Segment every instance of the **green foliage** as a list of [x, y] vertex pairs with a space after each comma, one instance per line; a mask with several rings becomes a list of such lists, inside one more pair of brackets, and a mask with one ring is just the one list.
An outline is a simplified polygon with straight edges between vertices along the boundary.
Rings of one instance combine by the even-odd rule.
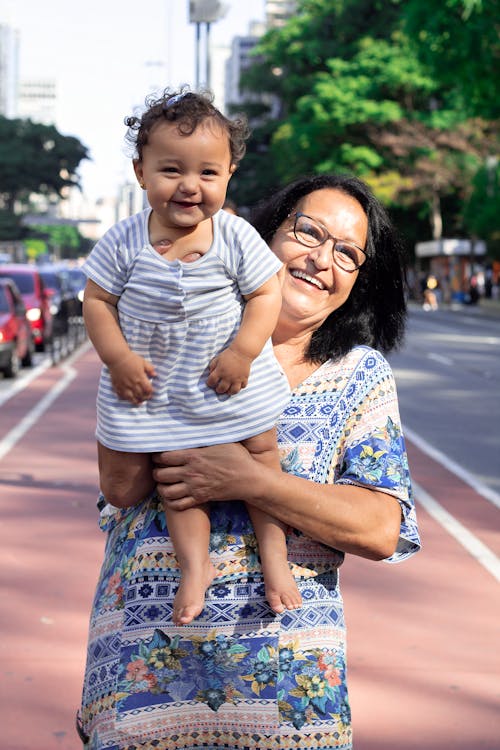
[[245, 193], [245, 202], [256, 202], [266, 191], [308, 172], [351, 171], [365, 179], [384, 202], [401, 217], [428, 217], [437, 232], [442, 211], [445, 231], [474, 232], [473, 210], [464, 210], [475, 191], [474, 178], [487, 159], [498, 153], [498, 86], [493, 64], [498, 60], [498, 9], [492, 0], [408, 0], [299, 0], [297, 12], [284, 27], [267, 32], [255, 50], [255, 62], [241, 82], [252, 98], [267, 102], [268, 113], [261, 109], [235, 191]]
[[68, 224], [55, 224], [53, 225], [37, 225], [29, 227], [27, 240], [33, 247], [37, 248], [36, 254], [41, 254], [40, 246], [43, 247], [43, 252], [54, 253], [59, 257], [68, 258], [76, 257], [83, 252], [87, 245], [86, 238], [83, 237], [76, 226]]
[[24, 243], [26, 249], [26, 253], [29, 260], [33, 261], [40, 256], [47, 255], [49, 252], [47, 244], [44, 240], [34, 238], [30, 237], [27, 237]]
[[438, 4], [433, 0], [407, 0], [402, 5], [403, 29], [416, 40], [415, 50], [418, 57], [429, 69], [442, 87], [444, 96], [461, 108], [464, 117], [482, 117], [490, 119], [498, 118], [500, 111], [498, 77], [498, 64], [500, 56], [500, 14], [497, 0], [447, 0]]
[[0, 198], [4, 206], [13, 211], [15, 201], [25, 206], [31, 194], [63, 197], [64, 188], [68, 187], [79, 186], [79, 180], [76, 172], [81, 160], [89, 158], [87, 150], [76, 137], [60, 135], [55, 127], [20, 119], [9, 119], [0, 115]]
[[4, 209], [0, 209], [0, 240], [22, 240], [26, 234], [26, 228], [22, 225], [20, 217], [17, 216], [10, 211]]
[[472, 191], [464, 206], [464, 219], [472, 234], [479, 238], [498, 243], [500, 239], [499, 207], [500, 203], [500, 165], [498, 159], [492, 158], [489, 163], [478, 170], [472, 182]]

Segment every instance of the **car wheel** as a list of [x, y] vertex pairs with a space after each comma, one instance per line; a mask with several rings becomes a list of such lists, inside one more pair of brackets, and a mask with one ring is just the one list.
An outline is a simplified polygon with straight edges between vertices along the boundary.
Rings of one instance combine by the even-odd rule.
[[22, 367], [31, 367], [33, 364], [33, 358], [35, 350], [35, 345], [33, 339], [30, 339], [27, 351], [24, 357], [21, 361]]
[[19, 372], [20, 368], [20, 360], [15, 350], [12, 350], [9, 362], [7, 366], [4, 370], [4, 376], [7, 378], [13, 378], [17, 376]]

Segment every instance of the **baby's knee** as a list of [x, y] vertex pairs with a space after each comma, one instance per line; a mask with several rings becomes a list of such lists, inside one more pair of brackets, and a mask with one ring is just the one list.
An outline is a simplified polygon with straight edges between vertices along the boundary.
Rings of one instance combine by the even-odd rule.
[[144, 499], [154, 488], [154, 483], [151, 476], [150, 482], [145, 480], [137, 481], [130, 477], [115, 473], [108, 473], [104, 476], [101, 475], [100, 488], [107, 502], [118, 508], [127, 508], [135, 505]]
[[270, 430], [242, 441], [242, 443], [252, 455], [253, 458], [265, 465], [275, 468], [280, 468], [279, 454], [275, 430]]

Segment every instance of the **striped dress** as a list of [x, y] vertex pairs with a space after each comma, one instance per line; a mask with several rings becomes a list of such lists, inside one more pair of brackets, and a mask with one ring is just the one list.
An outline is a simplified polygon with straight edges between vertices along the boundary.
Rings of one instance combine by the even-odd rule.
[[103, 366], [97, 398], [97, 440], [110, 449], [127, 452], [154, 452], [243, 440], [272, 428], [289, 399], [289, 384], [274, 356], [270, 340], [252, 364], [247, 387], [232, 396], [218, 394], [206, 385], [211, 359], [228, 346], [238, 331], [244, 302], [242, 295], [251, 294], [279, 270], [281, 263], [249, 223], [222, 210], [213, 216], [213, 243], [207, 253], [194, 262], [167, 261], [149, 243], [148, 224], [151, 208], [115, 224], [95, 246], [83, 267], [87, 276], [106, 291], [119, 297], [118, 307], [120, 326], [131, 349], [154, 364], [156, 371], [152, 398], [137, 406], [119, 398], [113, 389], [108, 369]]

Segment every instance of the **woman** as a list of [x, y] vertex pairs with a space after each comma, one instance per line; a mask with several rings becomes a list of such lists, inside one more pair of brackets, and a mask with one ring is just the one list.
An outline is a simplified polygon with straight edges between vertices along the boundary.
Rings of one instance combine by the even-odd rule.
[[[211, 500], [211, 558], [219, 574], [208, 591], [204, 612], [187, 627], [175, 628], [171, 623], [172, 603], [179, 574], [157, 497], [125, 511], [104, 507], [102, 524], [110, 533], [92, 615], [82, 713], [83, 731], [92, 750], [225, 748], [350, 749], [352, 744], [345, 664], [345, 629], [338, 573], [346, 552], [375, 560], [401, 560], [418, 549], [419, 541], [392, 372], [379, 350], [388, 352], [401, 341], [405, 321], [404, 276], [398, 245], [385, 212], [363, 183], [352, 177], [327, 175], [301, 179], [274, 195], [255, 216], [254, 224], [284, 265], [281, 274], [283, 305], [273, 338], [274, 350], [294, 393], [277, 426], [283, 472], [258, 465], [239, 443], [159, 454], [155, 474], [163, 500], [178, 510]], [[288, 526], [288, 558], [302, 595], [303, 607], [276, 616], [265, 601], [254, 534], [242, 501], [263, 509]]]

